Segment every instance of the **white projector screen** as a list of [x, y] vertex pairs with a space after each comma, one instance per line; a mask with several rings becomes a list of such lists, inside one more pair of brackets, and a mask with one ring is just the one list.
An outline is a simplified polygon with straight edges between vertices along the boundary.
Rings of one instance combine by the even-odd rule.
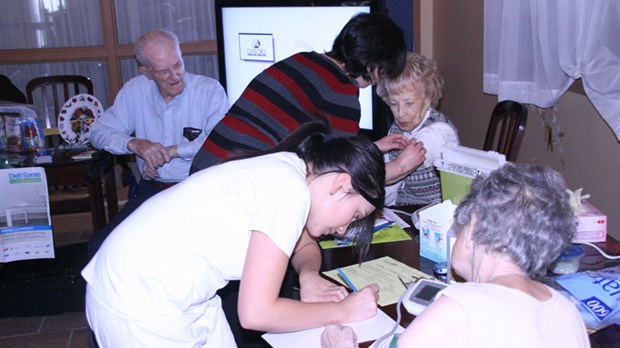
[[[333, 41], [342, 28], [351, 17], [361, 12], [371, 12], [371, 7], [367, 5], [333, 6], [290, 6], [282, 5], [265, 7], [251, 4], [258, 4], [262, 1], [248, 1], [248, 6], [228, 5], [226, 1], [221, 1], [216, 7], [217, 14], [221, 19], [218, 23], [218, 47], [220, 67], [220, 79], [225, 75], [224, 85], [231, 103], [235, 102], [252, 79], [270, 65], [298, 52], [307, 51], [315, 51], [321, 53], [331, 50]], [[373, 92], [371, 87], [360, 89], [361, 117], [359, 128], [373, 130]]]

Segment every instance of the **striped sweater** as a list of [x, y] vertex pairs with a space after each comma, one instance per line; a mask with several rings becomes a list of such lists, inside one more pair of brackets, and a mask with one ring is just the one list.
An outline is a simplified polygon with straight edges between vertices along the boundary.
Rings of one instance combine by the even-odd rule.
[[332, 127], [332, 136], [354, 135], [358, 133], [360, 116], [359, 89], [357, 82], [325, 56], [315, 52], [302, 52], [280, 61], [267, 68], [253, 79], [225, 116], [216, 126], [210, 134], [192, 163], [192, 173], [222, 162], [233, 150], [265, 150], [272, 147], [286, 137], [300, 125], [320, 117], [329, 119]]

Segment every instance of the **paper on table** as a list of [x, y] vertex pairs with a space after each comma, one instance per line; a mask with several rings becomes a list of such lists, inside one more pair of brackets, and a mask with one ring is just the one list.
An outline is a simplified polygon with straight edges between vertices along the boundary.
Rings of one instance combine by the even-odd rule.
[[[385, 227], [374, 233], [372, 237], [371, 244], [376, 244], [400, 241], [413, 239], [407, 233], [400, 225], [396, 224], [392, 224], [386, 227]], [[320, 241], [319, 244], [322, 249], [328, 249], [342, 247], [352, 246], [354, 244], [349, 241], [341, 239], [329, 239]]]
[[91, 159], [94, 152], [97, 152], [94, 150], [88, 150], [90, 151], [86, 151], [73, 156], [72, 157], [73, 160], [78, 160]]
[[[315, 348], [320, 347], [320, 337], [324, 329], [323, 327], [287, 333], [267, 333], [262, 336], [265, 341], [275, 348], [287, 348], [291, 347], [302, 348]], [[396, 322], [379, 309], [374, 317], [361, 322], [343, 324], [352, 327], [358, 338], [358, 342], [365, 342], [375, 340], [392, 330]], [[397, 332], [401, 332], [404, 330], [400, 325]]]
[[[408, 240], [412, 239], [404, 229], [410, 227], [410, 226], [392, 210], [388, 208], [384, 208], [375, 221], [375, 230], [372, 237], [371, 244], [375, 244]], [[355, 244], [346, 238], [331, 236], [326, 239], [321, 240], [319, 244], [322, 249], [327, 249], [352, 246]]]
[[404, 228], [412, 227], [399, 216], [398, 216], [394, 210], [388, 208], [384, 208], [383, 211], [383, 216], [387, 219], [395, 222], [400, 226]]
[[[379, 285], [380, 289], [379, 294], [379, 305], [383, 306], [397, 303], [400, 297], [406, 289], [399, 277], [406, 283], [414, 282], [420, 278], [435, 279], [431, 276], [394, 259], [388, 256], [381, 258], [345, 267], [340, 268], [357, 288], [361, 289], [371, 283], [375, 283]], [[345, 285], [338, 274], [337, 270], [331, 270], [322, 273]]]

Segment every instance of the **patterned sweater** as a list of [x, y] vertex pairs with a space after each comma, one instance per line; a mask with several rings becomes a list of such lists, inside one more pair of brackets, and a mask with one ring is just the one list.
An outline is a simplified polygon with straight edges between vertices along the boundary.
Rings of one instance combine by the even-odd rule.
[[[426, 150], [426, 161], [417, 169], [397, 183], [386, 188], [386, 205], [425, 205], [441, 202], [441, 190], [439, 177], [433, 162], [440, 157], [441, 147], [446, 144], [453, 144], [458, 145], [459, 141], [456, 129], [450, 120], [443, 114], [433, 109], [428, 109], [422, 122], [412, 132], [403, 132], [395, 123], [391, 127], [388, 134], [403, 134], [410, 139], [414, 138], [423, 142]], [[399, 150], [392, 150], [386, 156], [386, 162], [394, 160], [399, 154]]]
[[359, 87], [356, 81], [325, 56], [315, 52], [303, 52], [294, 55], [272, 65], [254, 78], [228, 112], [210, 134], [192, 163], [192, 173], [224, 161], [233, 150], [265, 150], [271, 148], [296, 129], [299, 125], [317, 118], [328, 118], [332, 127], [332, 136], [354, 135], [358, 133], [361, 114], [359, 99]]

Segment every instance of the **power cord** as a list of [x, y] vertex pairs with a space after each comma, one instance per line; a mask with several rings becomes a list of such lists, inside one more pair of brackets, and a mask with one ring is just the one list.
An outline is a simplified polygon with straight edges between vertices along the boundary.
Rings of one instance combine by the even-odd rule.
[[396, 305], [397, 318], [396, 319], [394, 326], [391, 331], [382, 336], [375, 341], [374, 346], [376, 348], [382, 348], [381, 343], [395, 334], [397, 330], [400, 325], [401, 317], [401, 308], [402, 302], [404, 298], [407, 293], [407, 291], [405, 291], [401, 296], [398, 301]]
[[597, 246], [589, 242], [573, 242], [576, 244], [580, 244], [587, 245], [593, 248], [598, 251], [601, 255], [607, 259], [613, 260], [620, 259], [620, 255], [617, 255], [613, 256], [606, 253], [601, 249]]

